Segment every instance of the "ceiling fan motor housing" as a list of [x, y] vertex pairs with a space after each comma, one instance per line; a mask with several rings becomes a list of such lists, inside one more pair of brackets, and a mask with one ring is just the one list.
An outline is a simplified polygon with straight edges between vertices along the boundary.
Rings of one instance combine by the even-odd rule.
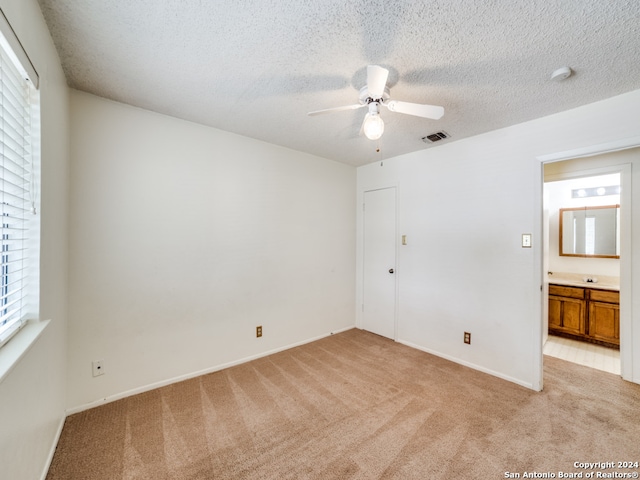
[[359, 100], [361, 104], [366, 105], [372, 103], [372, 102], [383, 103], [390, 98], [389, 89], [388, 87], [385, 87], [384, 91], [381, 97], [377, 98], [374, 98], [370, 96], [367, 85], [366, 85], [360, 89], [359, 96]]

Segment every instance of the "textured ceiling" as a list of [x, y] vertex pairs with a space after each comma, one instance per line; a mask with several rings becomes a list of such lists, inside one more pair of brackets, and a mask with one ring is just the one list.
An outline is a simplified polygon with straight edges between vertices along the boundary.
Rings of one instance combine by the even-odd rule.
[[[449, 142], [572, 108], [640, 88], [640, 0], [428, 0], [424, 1], [360, 0], [39, 0], [71, 87], [125, 103], [357, 166], [429, 147], [420, 138], [442, 129], [451, 135]], [[445, 106], [445, 116], [437, 121], [382, 111], [386, 126], [378, 154], [375, 142], [358, 135], [366, 109], [309, 117], [309, 111], [358, 103], [358, 91], [366, 82], [366, 65], [375, 64], [388, 68], [392, 99]], [[567, 65], [576, 73], [562, 83], [549, 80], [552, 70]]]

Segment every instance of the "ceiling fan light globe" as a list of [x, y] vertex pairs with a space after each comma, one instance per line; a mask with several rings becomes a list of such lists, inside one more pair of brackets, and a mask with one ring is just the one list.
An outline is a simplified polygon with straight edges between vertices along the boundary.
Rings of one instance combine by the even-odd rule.
[[364, 123], [363, 130], [366, 137], [371, 140], [375, 140], [379, 139], [382, 135], [384, 131], [384, 123], [380, 115], [376, 114], [372, 114], [368, 113]]

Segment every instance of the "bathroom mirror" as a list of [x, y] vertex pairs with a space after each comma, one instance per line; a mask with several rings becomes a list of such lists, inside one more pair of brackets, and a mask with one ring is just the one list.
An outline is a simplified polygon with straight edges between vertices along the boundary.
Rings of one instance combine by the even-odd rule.
[[571, 208], [560, 209], [559, 222], [559, 255], [566, 256], [612, 258], [619, 258], [619, 205]]

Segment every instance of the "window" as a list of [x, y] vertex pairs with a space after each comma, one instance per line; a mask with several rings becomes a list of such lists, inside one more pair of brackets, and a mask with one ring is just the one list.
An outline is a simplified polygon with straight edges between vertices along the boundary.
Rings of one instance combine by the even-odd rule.
[[35, 191], [36, 179], [34, 142], [37, 130], [37, 93], [38, 77], [21, 45], [0, 9], [0, 87], [0, 217], [1, 223], [0, 256], [0, 346], [4, 345], [24, 324], [32, 312], [29, 301], [30, 295], [29, 275], [33, 269], [28, 260], [33, 257], [37, 258], [37, 252], [33, 252], [33, 237], [38, 231], [32, 227], [36, 223], [33, 218], [36, 211]]

